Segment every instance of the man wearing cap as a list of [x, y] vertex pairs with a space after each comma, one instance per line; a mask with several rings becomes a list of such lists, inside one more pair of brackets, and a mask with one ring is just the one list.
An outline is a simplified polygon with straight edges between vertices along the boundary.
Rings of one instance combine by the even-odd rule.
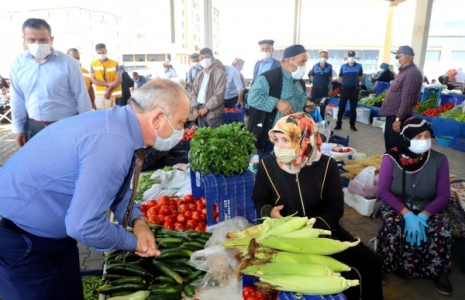
[[267, 38], [266, 40], [262, 40], [258, 42], [260, 47], [260, 51], [259, 55], [260, 59], [256, 63], [254, 67], [253, 78], [253, 82], [260, 75], [265, 72], [278, 67], [282, 64], [277, 60], [271, 57], [274, 50], [273, 46], [275, 41]]
[[402, 122], [411, 116], [414, 112], [414, 107], [420, 99], [420, 94], [423, 80], [423, 76], [421, 72], [413, 62], [414, 56], [414, 50], [409, 46], [405, 45], [399, 47], [398, 51], [392, 52], [400, 65], [398, 74], [395, 77], [393, 82], [387, 92], [379, 112], [381, 115], [386, 116], [385, 130], [384, 133], [386, 152], [400, 143], [400, 136], [399, 134]]
[[222, 122], [222, 118], [224, 110], [224, 97], [226, 85], [226, 76], [224, 71], [217, 64], [213, 55], [213, 51], [209, 48], [202, 48], [199, 57], [202, 71], [195, 76], [190, 94], [192, 114], [197, 120], [198, 126], [203, 127], [210, 127], [215, 128], [220, 126]]
[[[317, 102], [323, 98], [328, 96], [329, 89], [329, 85], [333, 79], [332, 75], [333, 71], [331, 64], [327, 63], [328, 57], [328, 52], [325, 50], [321, 50], [319, 53], [319, 62], [315, 64], [308, 74], [309, 78], [312, 83], [311, 98], [312, 102]], [[325, 101], [320, 107], [320, 112], [323, 118], [325, 117], [325, 108], [327, 103]]]
[[268, 136], [268, 132], [279, 118], [294, 112], [302, 111], [306, 103], [306, 88], [302, 78], [306, 71], [306, 63], [308, 59], [308, 55], [306, 49], [301, 45], [293, 45], [285, 49], [282, 62], [281, 67], [270, 70], [260, 75], [255, 81], [249, 93], [248, 99], [249, 109], [249, 121], [248, 128], [257, 138], [256, 146], [259, 151], [260, 158], [271, 151], [272, 145], [269, 141]]
[[133, 90], [135, 90], [139, 88], [148, 81], [146, 77], [142, 75], [141, 75], [137, 72], [135, 70], [132, 74], [132, 78], [134, 82], [134, 85]]
[[349, 51], [348, 56], [347, 63], [342, 65], [340, 69], [338, 80], [341, 85], [341, 93], [339, 101], [339, 107], [336, 126], [334, 130], [341, 130], [342, 120], [345, 112], [345, 108], [348, 100], [350, 104], [350, 129], [357, 132], [357, 128], [355, 127], [356, 117], [356, 108], [358, 100], [359, 90], [359, 84], [363, 78], [363, 69], [361, 64], [355, 62], [355, 55], [356, 55], [354, 51]]
[[196, 53], [192, 53], [190, 57], [191, 68], [189, 70], [186, 75], [186, 85], [192, 88], [192, 86], [195, 76], [198, 72], [202, 70], [202, 68], [199, 63], [199, 54], [195, 52]]
[[225, 90], [224, 101], [225, 107], [229, 108], [233, 108], [237, 105], [242, 106], [244, 103], [243, 99], [243, 95], [244, 87], [241, 80], [241, 76], [238, 70], [232, 66], [224, 65], [224, 69], [226, 76], [226, 86]]
[[171, 64], [170, 60], [166, 60], [163, 64], [164, 72], [163, 77], [169, 79], [176, 78], [177, 76], [177, 74], [175, 70]]

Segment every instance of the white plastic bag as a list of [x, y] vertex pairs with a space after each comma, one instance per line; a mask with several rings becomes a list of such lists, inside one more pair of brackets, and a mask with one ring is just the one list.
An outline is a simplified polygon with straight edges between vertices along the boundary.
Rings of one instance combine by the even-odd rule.
[[316, 122], [318, 132], [323, 136], [325, 137], [325, 141], [329, 141], [329, 138], [331, 134], [330, 122], [328, 121], [322, 121], [317, 123]]
[[189, 169], [184, 171], [180, 170], [176, 170], [166, 171], [159, 169], [154, 172], [151, 177], [153, 179], [158, 179], [160, 182], [160, 184], [155, 184], [144, 193], [143, 197], [144, 201], [151, 199], [157, 199], [163, 195], [173, 195], [182, 196], [192, 193], [190, 181], [190, 173]]
[[349, 192], [359, 195], [368, 199], [372, 198], [376, 198], [378, 194], [378, 190], [377, 183], [375, 177], [376, 168], [372, 166], [368, 166], [361, 171], [355, 178], [350, 180], [348, 187]]

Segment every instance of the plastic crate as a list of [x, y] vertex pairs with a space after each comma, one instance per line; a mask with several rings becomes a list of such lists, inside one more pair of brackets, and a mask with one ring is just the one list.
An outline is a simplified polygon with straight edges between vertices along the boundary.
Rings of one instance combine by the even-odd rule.
[[387, 90], [390, 86], [390, 83], [386, 82], [382, 82], [378, 81], [378, 82], [375, 95], [376, 97], [380, 95], [383, 91]]
[[461, 135], [463, 136], [454, 136], [450, 144], [450, 147], [457, 150], [465, 152], [465, 136]]
[[255, 179], [254, 174], [249, 171], [239, 174], [231, 176], [215, 175], [205, 175], [199, 172], [195, 172], [191, 170], [191, 178], [192, 194], [196, 197], [200, 197], [205, 196], [207, 209], [207, 225], [213, 225], [217, 223], [213, 216], [214, 207], [218, 205], [218, 221], [223, 221], [238, 216], [245, 217], [251, 223], [256, 224], [257, 215], [254, 204], [252, 200], [252, 195]]
[[349, 134], [346, 139], [345, 137], [344, 139], [343, 137], [336, 135], [335, 136], [333, 131], [331, 131], [331, 134], [329, 138], [329, 143], [341, 144], [343, 146], [348, 147], [349, 145]]
[[347, 300], [347, 299], [344, 294], [340, 293], [339, 294], [327, 295], [304, 295], [299, 293], [289, 292], [280, 291], [278, 294], [278, 300]]
[[436, 137], [437, 143], [438, 145], [446, 147], [450, 147], [451, 142], [453, 137], [449, 136], [438, 136]]
[[356, 121], [363, 124], [370, 124], [371, 109], [361, 107], [357, 107], [356, 109], [356, 113], [357, 117]]
[[234, 122], [244, 122], [244, 109], [242, 108], [241, 107], [239, 112], [225, 112], [223, 113], [222, 124], [230, 124]]
[[437, 103], [438, 108], [441, 105], [448, 103], [453, 103], [455, 107], [456, 106], [459, 105], [464, 101], [465, 95], [455, 94], [440, 94]]
[[428, 99], [433, 95], [431, 94], [436, 94], [439, 96], [441, 92], [443, 89], [443, 87], [425, 87], [421, 96], [421, 101], [423, 101]]

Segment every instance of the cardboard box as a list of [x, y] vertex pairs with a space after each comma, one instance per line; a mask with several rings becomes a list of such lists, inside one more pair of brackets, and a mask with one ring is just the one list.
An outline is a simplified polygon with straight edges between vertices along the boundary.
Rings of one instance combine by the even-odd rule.
[[359, 213], [362, 215], [366, 216], [370, 216], [372, 214], [376, 198], [372, 199], [368, 199], [356, 194], [354, 194], [348, 191], [348, 187], [343, 189], [344, 193], [344, 201], [348, 206], [353, 208]]

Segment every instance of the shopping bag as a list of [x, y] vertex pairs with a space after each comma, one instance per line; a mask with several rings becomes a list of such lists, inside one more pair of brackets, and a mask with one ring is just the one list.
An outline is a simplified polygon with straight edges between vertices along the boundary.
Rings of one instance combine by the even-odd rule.
[[349, 192], [354, 193], [352, 194], [357, 194], [368, 199], [377, 197], [378, 191], [377, 185], [375, 179], [376, 173], [376, 168], [372, 166], [368, 166], [361, 171], [354, 179], [350, 180], [348, 187]]

